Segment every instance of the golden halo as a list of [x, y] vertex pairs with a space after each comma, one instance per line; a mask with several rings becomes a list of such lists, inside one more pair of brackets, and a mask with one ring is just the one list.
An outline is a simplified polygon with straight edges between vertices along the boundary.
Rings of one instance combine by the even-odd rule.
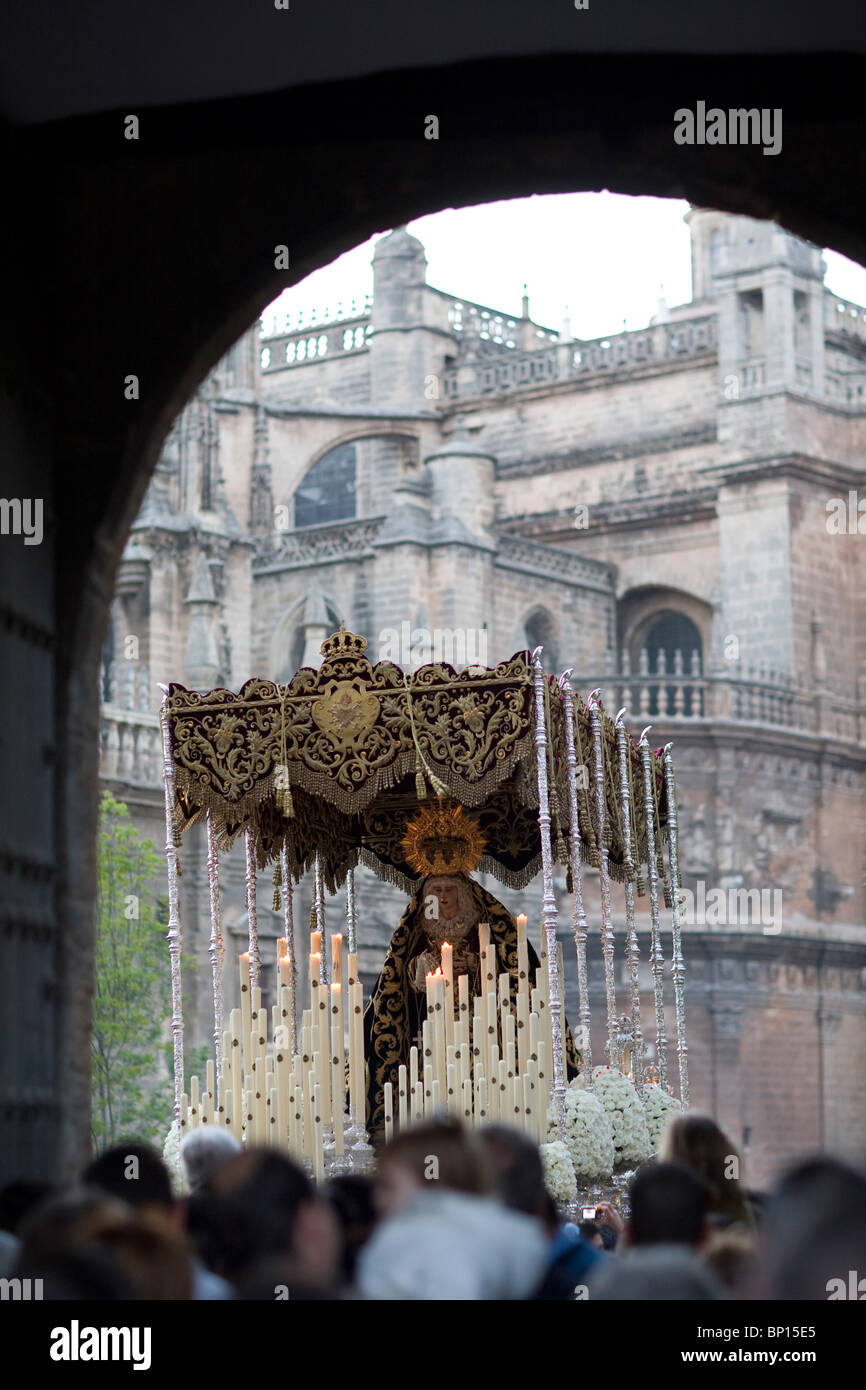
[[424, 807], [407, 826], [407, 831], [401, 842], [408, 863], [422, 876], [468, 873], [475, 869], [482, 859], [486, 842], [474, 816], [467, 814], [459, 804], [446, 805], [438, 804]]

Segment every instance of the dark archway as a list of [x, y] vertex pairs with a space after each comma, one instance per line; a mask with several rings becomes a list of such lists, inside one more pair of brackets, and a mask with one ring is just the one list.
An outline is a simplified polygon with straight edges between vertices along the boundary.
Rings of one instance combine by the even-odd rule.
[[[777, 220], [801, 235], [866, 262], [866, 232], [855, 198], [864, 138], [859, 58], [835, 55], [786, 59], [716, 58], [702, 69], [696, 56], [565, 56], [483, 59], [363, 77], [275, 94], [143, 111], [138, 142], [123, 139], [124, 112], [1, 133], [10, 205], [19, 210], [0, 229], [9, 282], [0, 347], [2, 439], [9, 476], [5, 491], [44, 499], [49, 522], [42, 547], [4, 551], [3, 656], [8, 679], [2, 844], [9, 1006], [0, 1020], [4, 1061], [4, 1172], [78, 1167], [88, 1148], [89, 1040], [95, 859], [99, 662], [121, 550], [170, 424], [205, 374], [277, 293], [373, 233], [439, 208], [536, 193], [599, 189], [687, 198], [695, 203]], [[673, 144], [673, 109], [704, 94], [785, 111], [785, 152], [772, 159], [749, 147], [697, 149]], [[39, 1038], [18, 1046], [19, 1019], [43, 1021]], [[426, 113], [439, 114], [440, 140], [424, 140]], [[277, 247], [288, 247], [290, 270], [275, 269]], [[512, 93], [514, 98], [489, 103], [479, 93]]]

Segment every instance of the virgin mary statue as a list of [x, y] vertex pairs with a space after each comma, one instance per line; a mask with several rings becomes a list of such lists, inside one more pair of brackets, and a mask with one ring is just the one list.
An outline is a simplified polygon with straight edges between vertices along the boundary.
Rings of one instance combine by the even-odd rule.
[[[399, 1066], [409, 1064], [410, 1047], [420, 1043], [421, 1028], [426, 1016], [426, 974], [441, 967], [442, 944], [448, 942], [453, 947], [452, 968], [455, 983], [463, 973], [468, 976], [470, 998], [481, 992], [479, 923], [487, 923], [496, 958], [495, 975], [510, 974], [512, 998], [518, 991], [517, 923], [501, 902], [469, 876], [483, 856], [484, 841], [474, 818], [459, 807], [439, 804], [423, 810], [410, 824], [402, 842], [408, 863], [423, 876], [419, 887], [408, 904], [391, 939], [381, 972], [375, 985], [364, 1018], [365, 1050], [368, 1061], [367, 1092], [367, 1127], [374, 1144], [382, 1141], [384, 1129], [384, 1086], [389, 1080], [398, 1094]], [[568, 1078], [578, 1075], [580, 1059], [566, 1024], [566, 1058]], [[530, 985], [540, 962], [531, 945], [527, 942]]]

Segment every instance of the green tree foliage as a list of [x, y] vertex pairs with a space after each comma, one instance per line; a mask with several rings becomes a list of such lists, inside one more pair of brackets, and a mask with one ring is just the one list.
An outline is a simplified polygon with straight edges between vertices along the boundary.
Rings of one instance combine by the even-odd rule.
[[151, 888], [161, 860], [152, 842], [143, 838], [130, 821], [128, 807], [105, 792], [100, 806], [95, 994], [92, 1039], [92, 1130], [94, 1147], [99, 1150], [121, 1139], [161, 1142], [172, 1120], [172, 1101], [166, 1021], [170, 1016], [170, 958], [165, 940], [166, 912]]

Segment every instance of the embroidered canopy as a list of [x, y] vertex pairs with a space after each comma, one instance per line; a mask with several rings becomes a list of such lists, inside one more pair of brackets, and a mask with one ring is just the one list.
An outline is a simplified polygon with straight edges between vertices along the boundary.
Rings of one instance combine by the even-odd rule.
[[[409, 674], [390, 661], [369, 663], [365, 639], [342, 629], [323, 643], [320, 669], [303, 668], [285, 685], [258, 678], [249, 679], [237, 694], [221, 688], [203, 694], [172, 683], [166, 702], [175, 796], [173, 818], [176, 838], [212, 810], [218, 847], [226, 849], [249, 827], [259, 867], [277, 863], [285, 844], [291, 876], [297, 881], [320, 853], [324, 883], [332, 893], [358, 862], [412, 893], [420, 882], [402, 844], [410, 819], [430, 797], [438, 795], [473, 811], [486, 844], [479, 868], [515, 889], [528, 883], [541, 867], [537, 765], [535, 676], [529, 652], [522, 651], [491, 669], [472, 666], [459, 673], [446, 663], [433, 663]], [[553, 849], [558, 862], [568, 864], [569, 808], [566, 725], [568, 699], [574, 700], [580, 857], [591, 865], [599, 864], [596, 780], [602, 777], [605, 835], [612, 877], [633, 882], [642, 893], [647, 844], [644, 780], [638, 744], [626, 735], [628, 796], [624, 801], [614, 722], [601, 710], [601, 749], [593, 747], [590, 709], [552, 677], [544, 677], [544, 721]], [[664, 834], [668, 819], [662, 758], [651, 756], [654, 818]], [[623, 814], [630, 817], [632, 854], [624, 843]]]

